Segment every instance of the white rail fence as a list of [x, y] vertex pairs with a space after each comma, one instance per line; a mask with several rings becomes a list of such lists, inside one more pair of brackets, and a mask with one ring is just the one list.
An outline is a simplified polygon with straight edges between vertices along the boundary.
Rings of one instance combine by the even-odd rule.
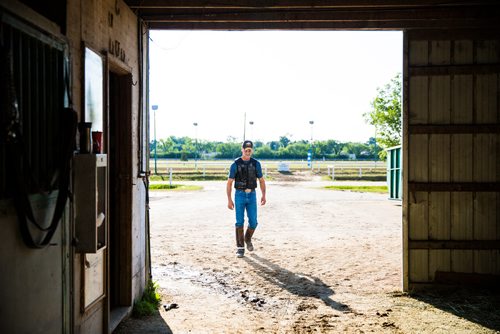
[[344, 164], [337, 165], [333, 165], [333, 164], [327, 166], [327, 175], [331, 177], [332, 180], [335, 180], [336, 170], [341, 173], [345, 170], [357, 170], [358, 172], [358, 178], [362, 178], [363, 176], [363, 171], [364, 169], [366, 175], [366, 171], [371, 172], [376, 171], [384, 173], [386, 172], [386, 165], [382, 166], [372, 167], [367, 166], [347, 165], [342, 165]]
[[[289, 172], [310, 170], [316, 173], [325, 173], [333, 179], [338, 175], [345, 171], [349, 170], [352, 176], [352, 171], [356, 169], [359, 179], [365, 174], [375, 171], [384, 173], [386, 169], [386, 162], [382, 161], [324, 161], [320, 160], [314, 161], [310, 167], [306, 160], [302, 161], [290, 160], [291, 161], [267, 160], [261, 160], [264, 177], [267, 177], [268, 171]], [[232, 160], [212, 161], [201, 160], [199, 161], [190, 161], [168, 160], [162, 159], [157, 161], [157, 168], [158, 174], [168, 174], [171, 180], [173, 174], [191, 171], [204, 177], [209, 173], [228, 174]], [[151, 171], [154, 172], [154, 161], [151, 159]]]

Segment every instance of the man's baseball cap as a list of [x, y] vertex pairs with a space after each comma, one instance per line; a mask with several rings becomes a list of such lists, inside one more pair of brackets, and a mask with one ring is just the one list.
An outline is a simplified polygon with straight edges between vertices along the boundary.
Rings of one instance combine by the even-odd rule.
[[243, 149], [248, 148], [253, 148], [253, 142], [249, 140], [245, 140], [242, 145], [242, 147]]

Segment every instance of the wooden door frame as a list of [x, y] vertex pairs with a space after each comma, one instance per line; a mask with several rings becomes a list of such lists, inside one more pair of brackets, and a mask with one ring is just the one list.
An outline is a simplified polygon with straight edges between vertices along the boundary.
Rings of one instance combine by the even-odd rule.
[[409, 129], [409, 116], [408, 112], [409, 108], [409, 87], [408, 66], [409, 48], [408, 31], [404, 30], [403, 33], [403, 55], [402, 96], [402, 167], [402, 200], [403, 202], [402, 213], [402, 288], [406, 293], [409, 289], [409, 250], [408, 246], [409, 236], [408, 212], [409, 206], [408, 179], [409, 175], [408, 167], [409, 135], [408, 133]]
[[[109, 153], [108, 169], [110, 184], [112, 178], [121, 191], [117, 192], [109, 187], [110, 192], [114, 192], [115, 199], [118, 203], [110, 203], [110, 207], [114, 206], [118, 210], [114, 213], [119, 217], [110, 216], [108, 221], [110, 232], [112, 224], [119, 222], [118, 229], [119, 233], [118, 242], [118, 266], [122, 272], [118, 277], [118, 296], [112, 295], [117, 298], [119, 306], [131, 306], [133, 301], [132, 290], [132, 210], [133, 206], [132, 185], [133, 157], [132, 150], [133, 146], [132, 123], [132, 70], [108, 53], [107, 58], [106, 78], [107, 82], [107, 99], [108, 123], [106, 127], [109, 133], [106, 137], [107, 149]], [[109, 247], [108, 258], [108, 297], [108, 312], [110, 311], [112, 285], [117, 283], [111, 281], [111, 256], [115, 256], [111, 242], [111, 233], [108, 233], [108, 243]], [[119, 124], [112, 124], [113, 117], [112, 113], [115, 112], [114, 104], [120, 109]], [[112, 75], [119, 79], [118, 85], [112, 87], [111, 77]], [[120, 159], [120, 171], [113, 168], [116, 164], [116, 158]], [[113, 143], [110, 137], [110, 131], [115, 131], [115, 138]], [[116, 148], [116, 157], [112, 156], [111, 151], [112, 146]]]

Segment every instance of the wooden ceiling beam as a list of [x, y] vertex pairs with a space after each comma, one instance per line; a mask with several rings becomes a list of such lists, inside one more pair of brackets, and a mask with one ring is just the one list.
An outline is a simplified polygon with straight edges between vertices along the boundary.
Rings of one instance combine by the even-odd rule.
[[309, 8], [315, 9], [328, 8], [364, 8], [368, 7], [417, 8], [435, 6], [449, 7], [462, 6], [473, 6], [494, 5], [499, 2], [492, 0], [475, 1], [467, 0], [453, 0], [448, 1], [440, 0], [342, 0], [318, 0], [314, 1], [294, 0], [255, 0], [219, 1], [213, 0], [209, 1], [199, 0], [179, 0], [175, 1], [169, 0], [125, 0], [128, 6], [133, 9], [201, 9], [208, 9], [212, 8], [225, 9], [241, 9], [245, 8], [252, 9], [264, 8], [285, 9], [291, 9], [296, 8], [300, 9]]
[[280, 11], [280, 12], [261, 10], [234, 12], [206, 12], [202, 13], [182, 12], [171, 12], [159, 10], [151, 11], [142, 11], [141, 16], [145, 21], [152, 22], [159, 22], [163, 21], [167, 22], [288, 22], [292, 21], [297, 22], [335, 22], [339, 21], [343, 22], [356, 21], [407, 21], [430, 20], [470, 20], [497, 19], [500, 15], [500, 7], [482, 8], [481, 9], [473, 7], [467, 10], [450, 8], [441, 8], [429, 10], [348, 10]]
[[288, 30], [302, 29], [306, 30], [349, 29], [375, 30], [416, 29], [479, 29], [497, 27], [500, 20], [500, 4], [496, 1], [460, 1], [426, 0], [422, 1], [412, 0], [343, 0], [333, 1], [265, 0], [256, 1], [244, 0], [236, 1], [166, 0], [126, 0], [127, 5], [153, 29], [251, 30], [279, 29]]
[[208, 22], [204, 21], [192, 22], [165, 21], [157, 22], [148, 22], [149, 29], [170, 30], [392, 30], [415, 29], [460, 29], [474, 27], [474, 29], [488, 29], [498, 22], [498, 20], [492, 20], [477, 22], [466, 24], [463, 22], [457, 24], [456, 20], [449, 20], [433, 21], [424, 20], [420, 21], [353, 21], [345, 22], [341, 21], [333, 22], [312, 22], [308, 21], [302, 22], [260, 22], [256, 21], [252, 22]]

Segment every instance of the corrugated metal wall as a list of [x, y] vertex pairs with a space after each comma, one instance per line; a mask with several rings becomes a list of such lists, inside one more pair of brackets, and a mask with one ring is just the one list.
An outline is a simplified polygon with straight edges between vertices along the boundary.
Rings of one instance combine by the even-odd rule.
[[411, 288], [423, 283], [440, 282], [483, 282], [500, 272], [500, 171], [498, 163], [500, 159], [499, 125], [500, 121], [499, 96], [500, 41], [497, 37], [482, 33], [446, 32], [406, 32], [405, 37], [405, 123], [405, 215], [405, 265], [406, 269], [405, 286]]

